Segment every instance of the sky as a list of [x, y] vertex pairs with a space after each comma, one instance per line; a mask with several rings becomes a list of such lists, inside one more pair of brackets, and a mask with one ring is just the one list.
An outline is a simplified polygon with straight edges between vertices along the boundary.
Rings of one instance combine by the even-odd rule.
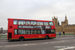
[[56, 18], [57, 16], [60, 23], [65, 20], [65, 14], [66, 14], [69, 24], [75, 24], [75, 0], [0, 0], [0, 29], [2, 26], [4, 30], [5, 29], [6, 31], [8, 24], [8, 20], [6, 19], [10, 18], [14, 18], [29, 19], [44, 20], [52, 20], [52, 17], [56, 16]]

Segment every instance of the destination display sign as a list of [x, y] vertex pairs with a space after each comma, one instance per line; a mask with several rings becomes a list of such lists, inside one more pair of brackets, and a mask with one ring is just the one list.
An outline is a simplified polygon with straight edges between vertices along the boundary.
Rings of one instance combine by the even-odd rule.
[[18, 26], [18, 28], [41, 28], [41, 26]]
[[51, 26], [46, 26], [46, 28], [51, 28]]

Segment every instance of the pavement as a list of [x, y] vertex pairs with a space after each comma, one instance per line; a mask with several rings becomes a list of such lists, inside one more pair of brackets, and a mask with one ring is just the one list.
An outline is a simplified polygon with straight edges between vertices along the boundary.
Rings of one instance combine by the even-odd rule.
[[45, 40], [46, 39], [33, 40], [17, 41], [19, 40], [15, 41], [8, 42], [8, 40], [4, 39], [0, 39], [0, 50], [75, 50], [75, 37], [73, 36], [57, 36], [57, 37], [53, 39], [49, 39]]

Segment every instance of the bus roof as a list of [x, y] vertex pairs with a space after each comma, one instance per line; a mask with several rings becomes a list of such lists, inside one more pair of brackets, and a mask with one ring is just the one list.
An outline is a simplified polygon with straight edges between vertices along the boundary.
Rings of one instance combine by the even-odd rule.
[[[22, 19], [12, 18], [8, 18], [9, 21], [9, 19], [12, 20], [24, 20], [35, 21], [44, 21], [49, 22], [49, 20], [41, 20], [29, 19]], [[51, 22], [53, 22], [52, 20]]]

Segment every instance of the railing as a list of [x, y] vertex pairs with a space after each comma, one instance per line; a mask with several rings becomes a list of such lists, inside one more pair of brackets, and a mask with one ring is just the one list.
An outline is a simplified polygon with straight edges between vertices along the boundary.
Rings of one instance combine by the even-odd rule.
[[[65, 35], [74, 35], [74, 33], [65, 33]], [[60, 33], [56, 33], [57, 37], [59, 34]], [[63, 35], [63, 33], [60, 34]]]
[[7, 35], [2, 35], [1, 33], [0, 38], [0, 39], [7, 38]]
[[[0, 35], [0, 39], [7, 39], [7, 35], [1, 34]], [[74, 35], [74, 33], [65, 33], [65, 36], [68, 35], [66, 36], [70, 35]], [[56, 36], [59, 36], [59, 33], [56, 33]], [[61, 36], [63, 36], [63, 33], [61, 33]]]

